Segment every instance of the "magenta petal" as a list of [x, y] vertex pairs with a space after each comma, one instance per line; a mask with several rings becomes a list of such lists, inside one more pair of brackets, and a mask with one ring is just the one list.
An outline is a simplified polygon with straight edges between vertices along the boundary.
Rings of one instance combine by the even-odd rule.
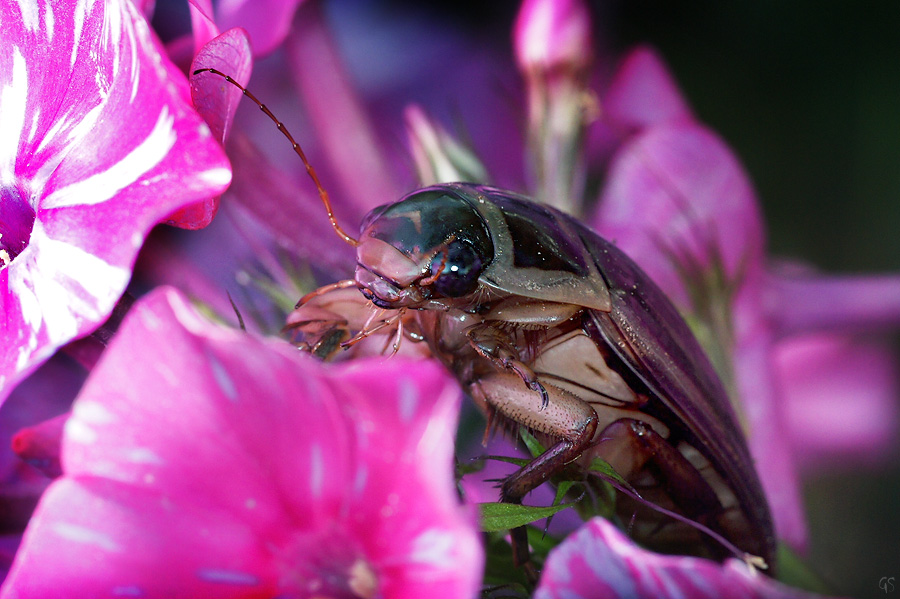
[[674, 120], [691, 118], [691, 110], [662, 59], [654, 48], [641, 45], [630, 52], [618, 70], [602, 102], [605, 120], [618, 130], [636, 130]]
[[21, 459], [41, 471], [49, 478], [55, 478], [61, 474], [60, 457], [60, 446], [64, 425], [70, 414], [66, 413], [18, 431], [12, 439], [12, 449]]
[[294, 13], [303, 0], [224, 0], [217, 3], [217, 19], [223, 30], [241, 26], [247, 30], [256, 56], [262, 56], [270, 53], [282, 43], [289, 32]]
[[803, 552], [807, 546], [807, 530], [795, 455], [792, 450], [787, 419], [785, 394], [775, 368], [774, 353], [777, 346], [769, 323], [764, 317], [761, 298], [763, 287], [759, 281], [760, 273], [756, 271], [735, 299], [732, 308], [734, 335], [733, 359], [735, 383], [740, 405], [738, 409], [763, 488], [769, 503], [778, 538], [788, 543], [796, 550]]
[[399, 198], [402, 191], [392, 178], [389, 164], [384, 158], [385, 151], [377, 139], [375, 131], [356, 92], [349, 84], [340, 58], [333, 45], [329, 29], [316, 2], [302, 7], [295, 22], [296, 29], [286, 41], [286, 48], [291, 74], [318, 137], [336, 174], [342, 193], [343, 204], [354, 206], [358, 218], [376, 206]]
[[[23, 540], [9, 575], [0, 592], [2, 598], [55, 597], [76, 588], [83, 597], [218, 597], [276, 596], [277, 572], [272, 571], [264, 549], [248, 523], [223, 510], [197, 509], [180, 496], [164, 496], [107, 479], [80, 480], [65, 478], [53, 484], [45, 494]], [[84, 564], [92, 564], [87, 572]]]
[[193, 74], [197, 69], [214, 68], [229, 76], [242, 85], [246, 86], [252, 71], [252, 57], [246, 31], [240, 28], [235, 28], [222, 33], [203, 46], [193, 60], [190, 69], [191, 94], [194, 106], [207, 123], [218, 141], [224, 143], [243, 93], [236, 87], [221, 77], [212, 73]]
[[768, 598], [809, 598], [814, 596], [780, 584], [763, 575], [754, 572], [742, 562], [731, 559], [722, 564], [694, 557], [658, 555], [638, 547], [609, 522], [601, 518], [594, 518], [551, 552], [545, 564], [540, 584], [534, 595], [535, 599], [605, 599], [642, 597], [660, 599], [688, 597], [695, 599], [728, 597], [733, 599]]
[[586, 4], [581, 0], [525, 0], [522, 4], [516, 19], [513, 34], [514, 47], [519, 68], [524, 72], [535, 70], [576, 69], [585, 67], [589, 64], [593, 56], [590, 13]]
[[780, 336], [827, 330], [866, 330], [876, 332], [896, 328], [900, 320], [900, 276], [894, 274], [827, 276], [811, 272], [807, 269], [784, 267], [772, 274], [768, 283], [770, 300], [766, 306], [769, 318]]
[[896, 400], [900, 393], [896, 360], [888, 348], [835, 335], [820, 334], [783, 340], [776, 346], [775, 361], [786, 404], [786, 417], [793, 454], [806, 469], [821, 469], [827, 466], [842, 465], [853, 468], [888, 457], [897, 445], [900, 410]]
[[[76, 401], [63, 441], [64, 476], [49, 488], [37, 510], [0, 597], [51, 597], [76, 587], [90, 597], [140, 593], [148, 597], [296, 596], [318, 586], [324, 595], [340, 596], [346, 585], [372, 582], [383, 597], [472, 597], [480, 579], [481, 550], [473, 516], [457, 504], [452, 474], [452, 443], [460, 397], [455, 383], [436, 363], [401, 359], [360, 361], [344, 367], [325, 368], [282, 341], [260, 339], [207, 323], [173, 290], [159, 290], [135, 306]], [[139, 355], [144, 368], [133, 368]]]
[[650, 128], [626, 144], [614, 159], [598, 210], [592, 222], [598, 232], [613, 241], [627, 253], [681, 306], [687, 306], [688, 295], [675, 266], [695, 266], [705, 271], [722, 260], [727, 278], [733, 279], [746, 269], [760, 266], [763, 256], [763, 228], [754, 193], [746, 174], [732, 153], [719, 137], [703, 126], [690, 122], [672, 122]]
[[106, 318], [127, 284], [137, 251], [151, 227], [180, 208], [221, 193], [231, 177], [226, 159], [204, 124], [189, 105], [186, 80], [160, 52], [159, 45], [131, 1], [120, 2], [31, 4], [3, 3], [0, 12], [4, 32], [0, 57], [0, 140], [0, 192], [3, 206], [14, 206], [16, 225], [0, 241], [9, 266], [0, 268], [0, 313], [4, 314], [0, 355], [0, 401], [14, 384], [61, 345], [92, 330]]
[[219, 35], [219, 31], [213, 19], [213, 10], [211, 0], [188, 0], [191, 19], [192, 34], [194, 47], [193, 55], [198, 54], [204, 45], [208, 43], [214, 38]]

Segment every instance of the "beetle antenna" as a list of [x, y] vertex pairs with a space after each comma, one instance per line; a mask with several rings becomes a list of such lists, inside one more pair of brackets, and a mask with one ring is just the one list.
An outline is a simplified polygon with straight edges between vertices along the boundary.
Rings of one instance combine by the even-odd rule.
[[316, 173], [299, 144], [294, 139], [282, 122], [273, 114], [271, 110], [242, 85], [228, 75], [214, 68], [202, 68], [193, 71], [193, 75], [205, 72], [211, 73], [223, 78], [229, 83], [241, 90], [243, 94], [258, 106], [262, 112], [268, 116], [276, 125], [279, 131], [287, 138], [296, 154], [301, 158], [308, 174], [314, 183], [326, 210], [327, 215], [334, 231], [347, 243], [355, 247], [359, 245], [358, 241], [343, 230], [338, 223], [334, 215], [328, 194], [322, 185]]

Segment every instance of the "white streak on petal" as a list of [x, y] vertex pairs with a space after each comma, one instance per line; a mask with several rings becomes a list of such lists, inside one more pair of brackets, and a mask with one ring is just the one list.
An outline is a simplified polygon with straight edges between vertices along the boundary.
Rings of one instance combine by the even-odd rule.
[[32, 0], [18, 0], [18, 4], [22, 15], [23, 24], [28, 31], [33, 32], [37, 31], [39, 27], [38, 5]]
[[118, 586], [113, 588], [111, 592], [114, 597], [135, 597], [140, 598], [146, 596], [142, 588], [137, 586]]
[[356, 496], [362, 496], [365, 491], [368, 480], [368, 469], [364, 463], [360, 462], [357, 467], [356, 475], [355, 475], [353, 483], [353, 494]]
[[66, 421], [64, 428], [64, 433], [67, 440], [68, 441], [84, 445], [91, 445], [96, 442], [98, 436], [95, 430], [89, 426], [84, 422], [71, 418]]
[[42, 115], [41, 112], [41, 107], [42, 106], [38, 105], [33, 108], [31, 121], [32, 123], [31, 128], [26, 139], [29, 142], [33, 142], [37, 132], [38, 126], [40, 123]]
[[[154, 331], [158, 330], [162, 325], [162, 323], [156, 314], [147, 310], [141, 312], [141, 316], [144, 326], [148, 329]], [[159, 370], [162, 371], [162, 366], [161, 364]]]
[[[143, 25], [143, 17], [139, 13], [136, 7], [133, 3], [126, 3], [126, 8], [132, 13], [125, 17], [132, 21], [136, 26], [126, 28], [126, 33], [128, 37], [128, 46], [130, 50], [130, 63], [128, 67], [131, 77], [132, 88], [130, 100], [133, 104], [138, 94], [141, 72], [142, 68], [138, 54], [139, 45], [136, 39], [137, 34], [141, 34], [141, 46], [145, 47], [152, 46], [152, 42], [147, 39], [147, 33], [146, 29]], [[140, 27], [140, 31], [135, 31]], [[156, 57], [155, 52], [152, 56]]]
[[[25, 341], [19, 343], [19, 352], [16, 362], [16, 370], [19, 372], [27, 368], [32, 362], [37, 363], [43, 360], [40, 355], [35, 355], [39, 348], [38, 332], [39, 328], [30, 327], [27, 333], [28, 337]], [[44, 352], [48, 358], [52, 353], [53, 349], [49, 349]], [[38, 327], [41, 325], [38, 322]]]
[[52, 530], [59, 536], [69, 541], [89, 545], [93, 545], [109, 552], [122, 552], [123, 548], [111, 538], [107, 534], [79, 525], [62, 522], [58, 522], [52, 526]]
[[226, 397], [232, 402], [236, 402], [239, 398], [235, 384], [224, 365], [212, 354], [207, 354], [207, 359], [212, 371], [213, 377], [218, 387]]
[[84, 21], [86, 15], [89, 10], [85, 3], [85, 0], [79, 0], [73, 12], [73, 34], [72, 39], [74, 40], [70, 62], [70, 67], [74, 67], [79, 49], [83, 46], [90, 47], [90, 44], [82, 44], [81, 39], [81, 33], [83, 29]]
[[[47, 180], [72, 149], [77, 147], [83, 137], [93, 130], [103, 110], [103, 104], [98, 104], [85, 113], [85, 102], [70, 106], [67, 112], [56, 116], [51, 127], [43, 137], [34, 154], [40, 154], [52, 147], [43, 163], [32, 178], [32, 189], [42, 189]], [[63, 131], [67, 132], [63, 139], [57, 139]]]
[[313, 497], [318, 498], [321, 496], [322, 492], [324, 468], [324, 463], [323, 459], [322, 448], [318, 443], [313, 443], [310, 449], [310, 486]]
[[454, 563], [454, 536], [445, 530], [437, 529], [428, 529], [419, 535], [413, 542], [410, 557], [411, 561], [430, 565], [441, 568], [446, 568], [448, 564]]
[[79, 327], [82, 321], [99, 322], [105, 319], [130, 278], [129, 268], [112, 265], [72, 244], [49, 238], [40, 220], [34, 224], [29, 245], [18, 257], [9, 272], [9, 288], [20, 303], [20, 309], [26, 322], [36, 331], [45, 326], [51, 345], [68, 341], [80, 333]]
[[416, 385], [411, 379], [404, 377], [399, 380], [399, 415], [404, 422], [410, 422], [415, 414], [419, 399]]
[[150, 448], [138, 447], [127, 450], [124, 457], [128, 462], [139, 464], [150, 464], [159, 465], [163, 464], [162, 458]]
[[164, 159], [176, 142], [176, 135], [173, 128], [174, 120], [167, 107], [163, 107], [154, 128], [144, 140], [126, 156], [105, 170], [54, 192], [42, 201], [42, 208], [55, 208], [68, 206], [93, 205], [104, 202], [112, 198], [123, 189], [136, 182], [139, 178], [152, 169]]
[[258, 577], [250, 573], [233, 570], [229, 570], [210, 568], [197, 570], [197, 576], [202, 580], [215, 583], [246, 586], [256, 586], [260, 582]]
[[231, 182], [232, 175], [231, 170], [227, 168], [213, 168], [199, 173], [199, 178], [201, 182], [208, 183], [212, 185], [226, 185]]
[[93, 401], [81, 401], [74, 404], [73, 411], [73, 415], [78, 419], [88, 423], [104, 425], [115, 423], [117, 419], [114, 413], [101, 404]]
[[18, 47], [13, 46], [13, 64], [11, 80], [4, 84], [0, 92], [0, 141], [0, 185], [8, 186], [13, 184], [15, 175], [15, 163], [21, 139], [24, 133], [24, 125], [26, 110], [26, 103], [29, 89], [28, 75], [26, 62]]
[[55, 20], [53, 10], [53, 4], [47, 1], [44, 5], [44, 31], [48, 44], [51, 42], [54, 34], [54, 30]]

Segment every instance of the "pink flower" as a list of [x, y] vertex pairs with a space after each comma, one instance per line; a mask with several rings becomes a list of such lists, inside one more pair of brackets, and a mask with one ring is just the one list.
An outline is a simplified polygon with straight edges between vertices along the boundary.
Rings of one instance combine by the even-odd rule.
[[459, 506], [451, 472], [453, 439], [460, 396], [448, 376], [430, 361], [370, 360], [333, 368], [324, 367], [282, 341], [260, 339], [208, 323], [176, 291], [159, 289], [135, 306], [76, 401], [62, 444], [63, 477], [53, 483], [39, 503], [0, 597], [55, 597], [76, 591], [82, 596], [200, 597], [304, 597], [308, 596], [473, 597], [480, 581], [481, 548], [471, 513]]
[[793, 599], [812, 598], [813, 595], [780, 584], [754, 571], [740, 560], [730, 559], [723, 565], [694, 557], [664, 556], [638, 548], [620, 531], [607, 520], [595, 517], [551, 552], [546, 562], [541, 583], [534, 595], [535, 599], [622, 599], [640, 597], [663, 599], [686, 597], [698, 599], [727, 597], [737, 599]]
[[0, 136], [4, 141], [0, 155], [0, 311], [5, 315], [2, 327], [3, 347], [0, 351], [0, 402], [20, 380], [62, 345], [92, 331], [106, 319], [129, 280], [138, 249], [151, 228], [161, 220], [193, 229], [208, 224], [216, 206], [201, 202], [220, 193], [230, 181], [229, 165], [202, 120], [191, 110], [185, 78], [160, 53], [159, 44], [132, 3], [124, 0], [89, 4], [67, 1], [50, 4], [4, 3], [0, 11], [4, 29], [0, 59]]

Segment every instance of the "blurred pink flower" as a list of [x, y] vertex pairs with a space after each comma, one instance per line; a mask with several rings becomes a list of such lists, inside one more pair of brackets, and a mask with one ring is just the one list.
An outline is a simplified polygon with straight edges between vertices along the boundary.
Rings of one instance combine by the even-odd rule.
[[162, 221], [193, 229], [206, 225], [216, 210], [210, 200], [226, 187], [231, 177], [227, 159], [190, 105], [186, 80], [160, 53], [160, 46], [133, 4], [126, 0], [87, 4], [67, 0], [51, 4], [4, 3], [0, 9], [4, 32], [0, 48], [0, 136], [4, 141], [0, 155], [0, 311], [4, 314], [0, 355], [0, 399], [60, 346], [95, 329], [106, 319], [128, 282], [137, 252], [152, 226]]
[[619, 530], [607, 520], [594, 517], [548, 555], [540, 585], [534, 595], [534, 599], [626, 599], [640, 597], [663, 599], [687, 597], [694, 599], [716, 599], [722, 597], [737, 599], [799, 599], [815, 596], [783, 585], [755, 571], [739, 560], [731, 559], [722, 565], [706, 560], [692, 557], [659, 555], [637, 547]]
[[217, 21], [226, 29], [237, 27], [244, 27], [248, 32], [255, 56], [261, 56], [269, 53], [281, 45], [289, 33], [294, 13], [303, 0], [224, 0], [217, 3], [216, 9]]
[[[850, 372], [849, 367], [836, 371], [832, 365], [858, 363], [859, 343], [849, 343], [850, 334], [866, 328], [876, 331], [900, 326], [900, 277], [893, 275], [866, 277], [822, 277], [773, 267], [765, 253], [764, 227], [755, 193], [745, 172], [721, 138], [694, 119], [657, 54], [641, 47], [628, 56], [609, 86], [609, 125], [623, 140], [613, 157], [598, 208], [591, 221], [598, 232], [617, 243], [670, 295], [695, 329], [731, 393], [747, 434], [772, 510], [779, 536], [801, 551], [806, 547], [806, 528], [799, 486], [798, 461], [811, 465], [825, 455], [834, 463], [837, 454], [856, 461], [862, 454], [883, 455], [896, 443], [898, 381], [891, 374], [896, 360], [884, 348], [868, 347], [869, 366], [853, 374], [852, 394], [837, 396], [846, 385], [822, 396], [822, 385]], [[824, 406], [854, 401], [860, 416], [854, 434], [835, 434], [834, 425], [824, 418], [798, 418], [800, 412], [812, 409], [811, 398], [817, 396], [815, 412], [822, 413]], [[830, 357], [789, 351], [795, 334], [811, 335], [824, 330], [844, 334], [844, 341], [831, 345]], [[877, 414], [890, 417], [886, 420], [864, 416]], [[809, 360], [801, 365], [799, 355]]]
[[459, 505], [452, 477], [453, 440], [460, 398], [454, 382], [430, 361], [369, 360], [328, 368], [302, 355], [283, 341], [262, 339], [207, 323], [175, 290], [160, 288], [135, 306], [77, 399], [62, 442], [63, 477], [55, 481], [41, 499], [0, 597], [56, 597], [77, 590], [83, 596], [200, 597], [358, 596], [363, 597], [474, 597], [479, 584], [482, 554], [473, 514]]

